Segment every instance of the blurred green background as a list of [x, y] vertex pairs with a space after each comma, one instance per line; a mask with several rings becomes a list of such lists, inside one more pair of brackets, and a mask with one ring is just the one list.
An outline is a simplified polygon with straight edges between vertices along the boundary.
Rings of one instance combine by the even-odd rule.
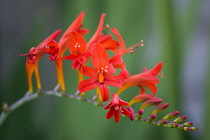
[[[209, 131], [210, 125], [209, 121], [210, 115], [209, 104], [210, 94], [209, 80], [210, 76], [209, 54], [210, 50], [209, 46], [210, 34], [210, 20], [209, 15], [210, 1], [206, 0], [199, 1], [197, 0], [117, 0], [62, 0], [58, 1], [54, 0], [20, 0], [16, 1], [6, 0], [1, 0], [0, 10], [1, 14], [1, 80], [0, 105], [4, 102], [11, 104], [23, 96], [27, 90], [27, 84], [25, 70], [25, 58], [18, 55], [28, 52], [29, 48], [36, 46], [46, 37], [51, 33], [57, 29], [65, 30], [77, 16], [82, 11], [86, 11], [86, 16], [84, 22], [84, 27], [92, 31], [85, 37], [89, 39], [96, 29], [101, 13], [107, 13], [105, 23], [113, 27], [117, 28], [123, 37], [127, 46], [128, 47], [144, 39], [145, 46], [139, 49], [133, 54], [126, 54], [124, 58], [131, 75], [140, 73], [144, 67], [151, 68], [159, 61], [165, 62], [163, 70], [164, 76], [158, 86], [158, 91], [157, 96], [170, 104], [169, 108], [160, 113], [165, 115], [171, 111], [180, 110], [182, 115], [187, 115], [187, 121], [192, 121], [199, 128], [199, 132], [186, 132], [176, 129], [172, 129], [154, 126], [142, 122], [130, 121], [126, 118], [122, 118], [120, 123], [116, 123], [112, 120], [107, 120], [105, 117], [106, 111], [89, 103], [74, 100], [47, 96], [36, 99], [20, 107], [11, 114], [0, 129], [0, 139], [3, 140], [65, 140], [128, 140], [137, 140], [135, 139], [150, 140], [154, 139], [161, 140], [210, 140], [210, 135]], [[42, 86], [44, 90], [51, 89], [56, 85], [56, 76], [53, 62], [49, 63], [49, 60], [46, 55], [40, 62], [40, 70]], [[65, 79], [68, 93], [74, 93], [76, 90], [76, 72], [71, 69], [71, 62], [64, 62]], [[134, 95], [138, 92], [138, 88], [132, 88], [122, 93], [123, 97]]]

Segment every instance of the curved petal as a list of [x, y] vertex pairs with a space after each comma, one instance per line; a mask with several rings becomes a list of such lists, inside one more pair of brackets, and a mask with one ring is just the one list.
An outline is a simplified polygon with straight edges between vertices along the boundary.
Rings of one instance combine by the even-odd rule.
[[82, 73], [86, 76], [92, 78], [97, 77], [97, 73], [96, 73], [95, 69], [92, 68], [88, 66], [83, 66], [83, 68]]
[[86, 50], [86, 41], [82, 35], [77, 32], [71, 32], [69, 35], [68, 46], [69, 50], [72, 54], [76, 52], [76, 53], [80, 53], [83, 54]]
[[114, 114], [114, 118], [115, 122], [119, 122], [120, 120], [120, 110], [115, 110]]
[[100, 19], [97, 29], [92, 37], [89, 41], [87, 45], [87, 47], [88, 45], [87, 50], [90, 50], [92, 46], [92, 45], [98, 38], [101, 34], [101, 33], [104, 28], [103, 26], [105, 17], [106, 15], [107, 14], [103, 13], [100, 18]]
[[88, 91], [93, 89], [99, 86], [99, 83], [98, 83], [96, 78], [92, 78], [94, 79], [87, 79], [80, 82], [79, 83], [78, 88], [80, 92], [80, 93]]
[[60, 58], [63, 60], [72, 60], [72, 61], [76, 59], [77, 57], [73, 54], [71, 54], [67, 56]]
[[113, 107], [112, 106], [108, 112], [107, 111], [106, 118], [108, 119], [112, 118], [113, 114], [114, 116], [115, 108]]
[[91, 51], [92, 59], [92, 63], [93, 67], [97, 70], [100, 70], [102, 68], [107, 68], [105, 67], [109, 65], [108, 54], [103, 46], [99, 43], [95, 43], [92, 47]]
[[122, 86], [123, 78], [121, 76], [117, 75], [111, 75], [113, 76], [109, 76], [105, 78], [104, 84], [111, 85], [112, 86], [121, 88]]
[[102, 102], [108, 101], [109, 97], [109, 93], [110, 95], [109, 91], [108, 86], [104, 84], [100, 84], [100, 92], [102, 100]]

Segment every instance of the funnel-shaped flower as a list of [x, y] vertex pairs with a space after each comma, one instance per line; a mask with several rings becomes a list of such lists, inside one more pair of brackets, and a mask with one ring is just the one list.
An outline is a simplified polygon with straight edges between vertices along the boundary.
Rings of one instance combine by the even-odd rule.
[[113, 94], [112, 97], [111, 101], [104, 107], [105, 111], [106, 109], [110, 109], [109, 110], [106, 115], [107, 120], [108, 119], [112, 118], [113, 115], [114, 117], [115, 122], [119, 122], [120, 120], [120, 113], [121, 113], [127, 116], [130, 116], [130, 112], [123, 106], [128, 106], [128, 103], [120, 99], [117, 94]]
[[113, 28], [109, 29], [115, 34], [118, 39], [118, 43], [120, 47], [119, 47], [118, 51], [116, 48], [115, 53], [115, 55], [114, 56], [110, 58], [110, 63], [113, 64], [114, 68], [118, 68], [122, 69], [120, 73], [121, 76], [125, 79], [127, 79], [129, 77], [129, 73], [126, 68], [126, 64], [123, 62], [122, 57], [125, 54], [129, 52], [134, 52], [134, 48], [138, 46], [143, 46], [142, 42], [139, 43], [134, 45], [127, 49], [124, 41], [122, 37], [118, 31], [117, 29]]
[[80, 82], [78, 88], [81, 93], [84, 92], [91, 90], [97, 87], [99, 87], [100, 88], [99, 93], [99, 99], [101, 99], [101, 101], [107, 101], [109, 98], [109, 92], [107, 84], [108, 85], [109, 85], [117, 87], [121, 87], [122, 81], [122, 77], [118, 75], [113, 75], [116, 71], [110, 63], [109, 65], [108, 54], [105, 49], [101, 44], [97, 43], [92, 47], [91, 52], [92, 60], [92, 64], [94, 68], [88, 67], [89, 66], [84, 66], [83, 70], [83, 74], [92, 79], [87, 79]]
[[147, 70], [142, 73], [131, 76], [129, 78], [125, 79], [122, 85], [122, 88], [118, 89], [117, 93], [118, 95], [123, 91], [128, 88], [133, 86], [137, 86], [141, 89], [140, 94], [142, 94], [146, 92], [146, 89], [143, 87], [145, 87], [149, 88], [153, 95], [155, 95], [157, 91], [156, 83], [157, 84], [159, 83], [159, 79], [155, 76], [160, 75], [160, 72], [162, 68], [163, 63], [161, 62], [158, 63], [158, 64], [151, 69], [149, 70]]
[[69, 36], [68, 47], [71, 54], [65, 57], [62, 57], [63, 60], [71, 60], [73, 61], [72, 66], [72, 67], [74, 70], [77, 69], [85, 63], [88, 56], [89, 57], [91, 55], [90, 52], [86, 52], [86, 41], [82, 35], [76, 32], [71, 32]]
[[29, 89], [30, 92], [34, 91], [33, 90], [32, 79], [32, 75], [35, 70], [35, 74], [37, 83], [37, 88], [40, 89], [41, 89], [41, 85], [39, 73], [38, 68], [38, 63], [40, 59], [45, 53], [45, 47], [49, 42], [50, 41], [56, 39], [57, 37], [61, 32], [61, 30], [58, 30], [56, 31], [49, 36], [35, 48], [36, 47], [32, 47], [29, 51], [29, 53], [23, 54], [19, 56], [26, 56], [27, 54], [26, 67], [27, 77]]
[[[56, 69], [58, 81], [58, 83], [61, 87], [62, 90], [65, 90], [64, 78], [63, 73], [63, 69], [62, 71], [63, 65], [62, 60], [60, 58], [62, 57], [68, 46], [68, 42], [70, 34], [74, 31], [79, 33], [83, 35], [89, 32], [89, 30], [87, 29], [82, 29], [82, 26], [83, 20], [85, 16], [85, 12], [84, 11], [79, 14], [79, 15], [68, 28], [64, 33], [60, 39], [58, 43], [58, 44], [52, 41], [53, 42], [52, 44], [48, 44], [50, 47], [50, 45], [54, 45], [55, 46], [53, 50], [50, 51], [51, 52], [50, 56], [49, 56], [51, 60], [55, 60], [56, 65]], [[47, 46], [46, 51], [47, 52], [49, 53], [49, 48]], [[58, 47], [60, 49], [54, 49]]]

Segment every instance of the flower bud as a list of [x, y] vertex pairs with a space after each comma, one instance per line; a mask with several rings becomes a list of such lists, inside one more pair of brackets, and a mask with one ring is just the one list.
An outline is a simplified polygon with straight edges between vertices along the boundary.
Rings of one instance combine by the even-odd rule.
[[187, 122], [183, 124], [184, 126], [188, 127], [193, 125], [193, 123], [191, 122]]
[[182, 116], [177, 118], [172, 122], [174, 122], [179, 123], [183, 121], [187, 118], [186, 116]]
[[161, 126], [167, 123], [168, 121], [164, 119], [160, 119], [162, 120], [158, 121], [157, 125], [160, 126]]
[[159, 105], [155, 108], [151, 114], [156, 114], [162, 111], [168, 107], [169, 105], [169, 103], [165, 103], [160, 105]]
[[135, 118], [135, 114], [133, 108], [129, 106], [128, 108], [127, 106], [127, 110], [131, 113], [130, 114], [129, 118], [132, 122]]
[[179, 111], [176, 111], [172, 112], [166, 115], [163, 119], [167, 119], [166, 120], [170, 119], [179, 115], [181, 113]]
[[158, 98], [154, 98], [150, 99], [144, 102], [140, 107], [140, 109], [144, 109], [149, 106], [155, 105], [159, 105], [162, 101], [162, 99]]

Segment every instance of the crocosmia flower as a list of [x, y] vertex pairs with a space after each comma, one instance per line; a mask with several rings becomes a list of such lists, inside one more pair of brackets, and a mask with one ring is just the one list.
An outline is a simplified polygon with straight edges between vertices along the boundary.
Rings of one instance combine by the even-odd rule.
[[149, 88], [152, 93], [153, 94], [155, 95], [157, 91], [156, 83], [157, 84], [159, 83], [159, 79], [155, 76], [160, 75], [161, 77], [160, 72], [162, 68], [163, 63], [161, 62], [160, 61], [157, 65], [152, 68], [153, 69], [147, 70], [145, 69], [142, 73], [131, 76], [129, 78], [125, 79], [122, 85], [122, 88], [119, 88], [119, 90], [117, 92], [118, 95], [123, 91], [128, 88], [134, 86], [138, 86], [141, 90], [140, 89], [140, 94], [146, 93], [146, 91], [145, 87]]
[[49, 57], [51, 61], [55, 60], [53, 61], [58, 60], [59, 56], [58, 54], [59, 50], [59, 47], [56, 41], [52, 40], [47, 44], [46, 49], [46, 51], [45, 52], [49, 54], [50, 54]]
[[68, 47], [71, 54], [65, 57], [62, 57], [63, 60], [71, 60], [73, 61], [72, 66], [72, 67], [74, 70], [79, 68], [81, 66], [86, 62], [87, 56], [88, 58], [91, 54], [90, 52], [86, 52], [86, 41], [82, 35], [76, 32], [72, 32], [69, 36]]
[[115, 122], [119, 122], [120, 120], [120, 115], [121, 113], [127, 116], [130, 116], [130, 112], [123, 106], [127, 106], [130, 104], [120, 99], [117, 94], [113, 94], [112, 97], [111, 101], [104, 107], [105, 110], [109, 109], [109, 111], [107, 113], [106, 118], [109, 119], [113, 117], [114, 115], [114, 118]]
[[84, 66], [83, 70], [83, 74], [92, 79], [87, 79], [80, 82], [78, 88], [81, 93], [84, 92], [91, 90], [97, 87], [99, 87], [99, 99], [101, 99], [101, 101], [107, 101], [109, 98], [109, 92], [108, 85], [110, 85], [116, 87], [121, 87], [122, 81], [123, 80], [121, 76], [119, 75], [112, 75], [117, 71], [113, 68], [112, 64], [109, 64], [108, 54], [105, 49], [101, 44], [97, 43], [92, 48], [91, 52], [92, 60], [92, 64], [94, 68], [88, 67], [89, 66]]
[[53, 41], [49, 44], [46, 47], [46, 53], [48, 53], [50, 54], [49, 58], [52, 60], [50, 61], [54, 60], [56, 65], [56, 69], [58, 81], [58, 83], [63, 91], [65, 90], [65, 86], [63, 72], [63, 63], [61, 59], [59, 58], [62, 58], [64, 53], [68, 47], [68, 42], [70, 34], [74, 31], [80, 33], [82, 36], [90, 31], [88, 29], [84, 29], [82, 28], [83, 24], [83, 20], [85, 16], [85, 12], [83, 10], [78, 16], [66, 30], [58, 42]]
[[33, 72], [35, 72], [36, 80], [37, 84], [37, 88], [40, 89], [41, 89], [41, 83], [39, 73], [38, 67], [38, 63], [40, 59], [45, 53], [45, 49], [46, 45], [50, 42], [49, 41], [56, 39], [61, 32], [61, 30], [58, 30], [56, 31], [49, 36], [42, 42], [36, 47], [32, 47], [29, 51], [28, 53], [20, 55], [21, 56], [26, 56], [27, 54], [26, 65], [26, 69], [28, 84], [30, 93], [31, 92], [33, 91], [32, 76]]

